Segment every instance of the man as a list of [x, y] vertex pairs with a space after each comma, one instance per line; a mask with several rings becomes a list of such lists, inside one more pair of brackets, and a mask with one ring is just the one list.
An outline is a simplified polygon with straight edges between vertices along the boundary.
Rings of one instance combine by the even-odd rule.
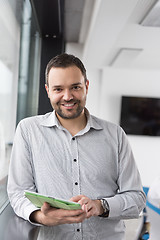
[[[125, 228], [122, 219], [137, 218], [145, 205], [145, 196], [142, 189], [140, 177], [134, 159], [133, 155], [125, 134], [119, 126], [97, 118], [91, 115], [85, 107], [89, 84], [83, 63], [73, 55], [61, 54], [52, 59], [48, 64], [46, 70], [46, 83], [45, 87], [52, 106], [54, 111], [45, 115], [28, 118], [21, 121], [18, 126], [15, 137], [10, 167], [8, 187], [8, 192], [11, 204], [17, 215], [33, 223], [39, 223], [46, 226], [56, 226], [61, 229], [66, 226], [69, 231], [74, 233], [74, 239], [110, 239], [123, 239]], [[38, 209], [27, 200], [23, 195], [24, 190], [28, 190], [37, 192], [55, 197], [66, 199], [80, 203], [83, 209], [79, 210], [65, 210], [52, 208], [45, 202], [40, 210]]]

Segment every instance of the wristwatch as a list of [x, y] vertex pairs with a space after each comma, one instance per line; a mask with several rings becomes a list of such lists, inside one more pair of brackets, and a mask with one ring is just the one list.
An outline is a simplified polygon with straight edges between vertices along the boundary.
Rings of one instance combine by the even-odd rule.
[[103, 207], [104, 211], [101, 215], [98, 216], [100, 217], [108, 217], [109, 215], [109, 207], [108, 202], [104, 199], [100, 199], [102, 207]]

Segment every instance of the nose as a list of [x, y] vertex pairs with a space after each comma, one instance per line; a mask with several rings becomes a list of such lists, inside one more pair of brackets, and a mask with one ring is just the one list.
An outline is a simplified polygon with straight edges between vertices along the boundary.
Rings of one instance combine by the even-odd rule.
[[65, 101], [69, 101], [74, 98], [73, 97], [73, 96], [70, 90], [68, 89], [67, 88], [64, 92], [63, 98]]

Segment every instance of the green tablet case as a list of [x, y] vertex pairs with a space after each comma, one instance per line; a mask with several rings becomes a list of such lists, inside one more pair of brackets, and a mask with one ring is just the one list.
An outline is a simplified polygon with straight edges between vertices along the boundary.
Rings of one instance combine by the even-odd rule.
[[45, 202], [49, 203], [50, 205], [51, 206], [56, 208], [60, 208], [68, 210], [74, 210], [81, 209], [81, 205], [77, 203], [69, 201], [64, 200], [51, 197], [50, 197], [33, 192], [27, 191], [25, 191], [25, 195], [36, 207], [40, 208], [43, 204]]

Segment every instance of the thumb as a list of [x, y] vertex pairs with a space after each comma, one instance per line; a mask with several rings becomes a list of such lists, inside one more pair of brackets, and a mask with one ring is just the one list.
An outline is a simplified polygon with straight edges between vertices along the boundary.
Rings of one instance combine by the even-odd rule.
[[75, 196], [68, 200], [75, 202], [79, 202], [77, 201], [81, 200], [82, 196], [80, 195], [76, 196]]
[[44, 202], [41, 208], [41, 210], [45, 215], [51, 207], [50, 206], [47, 202]]

